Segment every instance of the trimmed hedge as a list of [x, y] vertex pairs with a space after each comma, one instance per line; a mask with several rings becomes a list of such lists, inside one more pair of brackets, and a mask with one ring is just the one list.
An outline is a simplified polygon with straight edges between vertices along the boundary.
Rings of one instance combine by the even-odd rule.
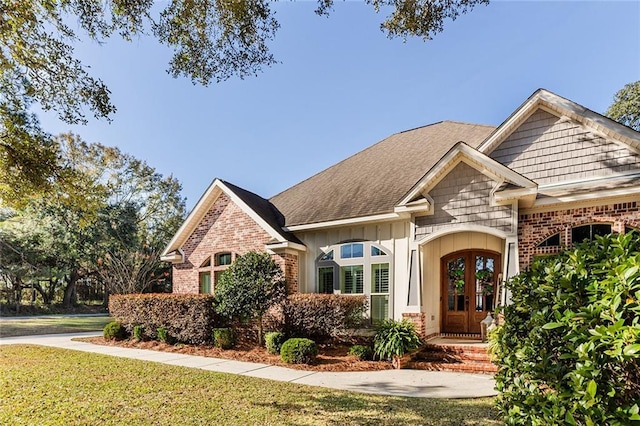
[[109, 311], [111, 316], [125, 328], [131, 334], [135, 326], [142, 325], [148, 337], [152, 339], [158, 339], [157, 328], [165, 328], [168, 337], [184, 343], [199, 344], [210, 342], [212, 338], [212, 332], [218, 321], [214, 308], [215, 298], [211, 295], [145, 294], [131, 294], [127, 295], [111, 295], [109, 302]]
[[302, 338], [292, 338], [285, 341], [281, 348], [281, 357], [282, 361], [292, 364], [310, 364], [314, 362], [318, 353], [318, 349], [316, 343], [310, 339]]
[[366, 296], [314, 294], [295, 294], [287, 297], [284, 303], [275, 328], [282, 330], [286, 335], [305, 337], [320, 340], [339, 336], [348, 330], [361, 327], [366, 319], [364, 315], [368, 306]]
[[373, 351], [370, 346], [358, 345], [353, 345], [349, 350], [348, 354], [356, 357], [360, 360], [373, 360]]

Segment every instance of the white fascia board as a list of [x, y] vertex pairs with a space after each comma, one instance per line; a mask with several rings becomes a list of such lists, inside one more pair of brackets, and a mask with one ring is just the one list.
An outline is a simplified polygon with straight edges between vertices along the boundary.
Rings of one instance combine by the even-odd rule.
[[503, 141], [523, 122], [539, 108], [564, 119], [569, 118], [583, 125], [596, 134], [614, 142], [623, 144], [637, 153], [640, 153], [640, 133], [623, 125], [594, 112], [574, 102], [543, 89], [539, 89], [509, 117], [478, 147], [478, 151], [486, 154], [491, 152]]
[[394, 213], [408, 213], [425, 212], [429, 212], [433, 210], [433, 201], [430, 196], [404, 205], [399, 205], [394, 207]]
[[187, 240], [200, 222], [210, 207], [217, 199], [222, 192], [218, 184], [220, 181], [216, 178], [209, 186], [205, 192], [198, 201], [194, 207], [161, 254], [161, 256], [167, 256], [171, 253], [181, 248], [182, 244]]
[[166, 255], [162, 255], [160, 258], [161, 261], [171, 263], [183, 263], [185, 258], [184, 251], [183, 253], [182, 249], [178, 249], [177, 251], [174, 251]]
[[632, 178], [636, 178], [640, 179], [640, 173], [636, 171], [619, 173], [606, 176], [599, 176], [590, 178], [586, 178], [541, 185], [539, 187], [539, 191], [545, 193], [550, 193], [578, 188], [584, 188], [593, 185], [605, 182], [614, 182], [618, 180], [624, 180]]
[[420, 193], [435, 186], [450, 170], [462, 161], [480, 172], [496, 180], [504, 179], [524, 188], [536, 188], [537, 184], [529, 179], [503, 165], [495, 160], [469, 146], [463, 142], [458, 142], [449, 152], [439, 160], [436, 164], [412, 189], [397, 206], [402, 206], [407, 204]]
[[517, 189], [505, 190], [493, 192], [493, 201], [497, 204], [503, 204], [511, 202], [511, 201], [528, 197], [535, 197], [539, 191], [535, 188], [519, 188]]
[[286, 239], [270, 225], [260, 216], [252, 209], [239, 197], [222, 182], [218, 181], [219, 184], [222, 189], [230, 198], [233, 202], [241, 208], [245, 214], [246, 214], [263, 229], [273, 238], [281, 242], [287, 241]]
[[354, 218], [344, 219], [322, 222], [289, 226], [282, 228], [286, 231], [291, 232], [335, 227], [345, 226], [370, 222], [394, 220], [409, 217], [409, 215], [394, 213], [386, 213], [384, 214], [358, 217]]
[[532, 208], [551, 206], [551, 205], [593, 200], [618, 197], [626, 197], [636, 195], [640, 195], [640, 186], [636, 187], [617, 189], [598, 191], [587, 193], [566, 196], [550, 197], [538, 199], [534, 202]]
[[265, 246], [267, 250], [273, 250], [273, 251], [277, 250], [290, 249], [303, 252], [307, 250], [306, 246], [298, 243], [287, 241], [282, 242], [269, 243]]

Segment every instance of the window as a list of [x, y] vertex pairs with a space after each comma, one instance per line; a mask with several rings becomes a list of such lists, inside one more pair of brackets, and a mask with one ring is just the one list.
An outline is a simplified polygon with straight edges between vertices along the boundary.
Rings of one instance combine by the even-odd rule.
[[215, 259], [216, 260], [215, 265], [218, 266], [222, 266], [231, 265], [232, 261], [232, 254], [227, 252], [228, 253], [220, 253], [216, 254]]
[[355, 265], [353, 266], [345, 266], [341, 267], [341, 292], [344, 294], [364, 294], [364, 280], [363, 265]]
[[635, 231], [636, 233], [640, 233], [640, 230], [633, 228], [629, 226], [625, 226], [625, 234], [628, 233], [634, 232]]
[[371, 246], [371, 255], [374, 256], [385, 256], [388, 254], [378, 247], [374, 246]]
[[211, 257], [208, 257], [201, 265], [200, 267], [210, 267], [211, 265]]
[[373, 242], [349, 242], [324, 248], [317, 259], [317, 267], [316, 271], [317, 289], [318, 293], [332, 293], [337, 292], [347, 295], [365, 295], [369, 301], [368, 314], [374, 324], [388, 318], [394, 314], [390, 310], [391, 302], [392, 272], [392, 258], [391, 251]]
[[334, 251], [332, 250], [322, 256], [320, 260], [323, 261], [329, 260], [333, 260], [334, 258]]
[[362, 258], [364, 252], [363, 247], [365, 246], [361, 243], [354, 243], [350, 244], [346, 244], [341, 246], [341, 259], [356, 258]]
[[201, 294], [211, 294], [211, 273], [209, 272], [200, 272], [199, 275], [199, 290]]
[[611, 233], [612, 228], [610, 224], [590, 224], [572, 228], [571, 234], [572, 236], [572, 243], [576, 244], [582, 242], [586, 240], [591, 240], [595, 239], [595, 236], [603, 236]]
[[539, 244], [538, 245], [537, 247], [547, 247], [560, 246], [560, 234], [558, 233], [556, 234], [551, 236]]
[[371, 264], [372, 274], [371, 273], [372, 281], [372, 286], [371, 293], [389, 293], [389, 266], [388, 262], [383, 264]]
[[319, 267], [318, 270], [318, 292], [326, 294], [333, 294], [334, 284], [334, 267]]

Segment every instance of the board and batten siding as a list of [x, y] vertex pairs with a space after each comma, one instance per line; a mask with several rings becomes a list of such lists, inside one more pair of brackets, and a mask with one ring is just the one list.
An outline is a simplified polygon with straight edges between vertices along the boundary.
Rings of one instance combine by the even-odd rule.
[[304, 243], [308, 250], [300, 256], [300, 291], [307, 293], [317, 292], [316, 260], [323, 254], [321, 249], [333, 245], [356, 240], [374, 242], [392, 252], [392, 263], [393, 279], [390, 291], [390, 311], [392, 310], [394, 317], [399, 318], [406, 309], [408, 286], [408, 270], [409, 248], [410, 222], [406, 220], [362, 225], [296, 233], [297, 237]]
[[437, 184], [429, 193], [434, 202], [434, 215], [416, 217], [415, 222], [416, 226], [415, 239], [419, 240], [426, 235], [443, 229], [466, 224], [480, 225], [500, 230], [506, 233], [515, 233], [512, 206], [490, 206], [490, 194], [497, 182], [470, 166], [464, 162], [460, 162], [454, 169]]
[[490, 154], [490, 157], [541, 185], [550, 184], [565, 181], [571, 181], [634, 171], [640, 171], [640, 155], [618, 144], [606, 140], [589, 132], [589, 130], [576, 122], [561, 118], [543, 110], [537, 110]]
[[427, 335], [441, 331], [441, 270], [441, 258], [449, 254], [462, 250], [476, 249], [487, 250], [500, 253], [503, 265], [505, 261], [504, 250], [505, 245], [504, 240], [495, 236], [476, 232], [461, 232], [446, 235], [431, 241], [421, 246], [420, 254], [423, 267], [422, 272], [423, 287], [422, 298], [422, 310], [425, 314], [425, 326]]

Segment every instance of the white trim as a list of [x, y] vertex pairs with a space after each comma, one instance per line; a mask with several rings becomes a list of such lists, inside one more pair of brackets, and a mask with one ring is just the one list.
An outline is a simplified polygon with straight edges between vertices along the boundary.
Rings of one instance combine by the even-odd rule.
[[463, 232], [478, 232], [492, 235], [502, 239], [507, 239], [510, 235], [500, 230], [490, 227], [479, 225], [473, 225], [468, 224], [455, 226], [442, 229], [426, 235], [421, 239], [415, 242], [419, 247], [429, 242], [446, 235]]
[[554, 183], [539, 185], [539, 192], [547, 193], [549, 191], [568, 190], [577, 187], [587, 187], [595, 184], [631, 178], [636, 178], [640, 179], [640, 172], [634, 170], [628, 172], [618, 173], [605, 176], [598, 176]]
[[170, 252], [177, 250], [185, 243], [195, 230], [203, 218], [222, 193], [225, 193], [230, 199], [234, 203], [266, 232], [273, 238], [279, 242], [283, 242], [287, 240], [270, 225], [219, 179], [215, 178], [205, 192], [166, 247], [161, 256], [168, 256]]
[[222, 182], [218, 180], [220, 186], [236, 205], [238, 205], [243, 211], [245, 213], [269, 234], [273, 238], [281, 242], [285, 242], [286, 240], [283, 236], [272, 227], [259, 215], [252, 209], [239, 197]]
[[344, 219], [322, 222], [307, 224], [295, 225], [286, 227], [282, 227], [284, 231], [290, 232], [333, 227], [344, 226], [369, 222], [386, 221], [408, 218], [410, 216], [405, 213], [386, 213], [382, 214]]
[[620, 197], [631, 196], [636, 194], [640, 194], [640, 187], [633, 187], [629, 188], [615, 189], [610, 190], [598, 191], [580, 194], [545, 198], [536, 200], [532, 207], [532, 208], [543, 207], [559, 204], [592, 200], [615, 197]]
[[539, 89], [509, 117], [478, 147], [478, 151], [487, 154], [494, 150], [518, 127], [537, 110], [541, 109], [554, 115], [564, 120], [570, 119], [582, 125], [600, 137], [624, 145], [635, 152], [640, 154], [640, 138], [638, 133], [623, 125], [596, 113], [574, 102], [543, 89]]
[[413, 198], [436, 185], [456, 166], [461, 162], [463, 162], [483, 174], [494, 180], [505, 180], [525, 188], [536, 188], [537, 184], [529, 179], [512, 170], [493, 159], [478, 151], [463, 142], [458, 142], [426, 173], [402, 199], [398, 204], [399, 207], [410, 203]]
[[269, 243], [265, 245], [266, 250], [274, 250], [290, 249], [303, 252], [307, 250], [306, 246], [293, 242], [287, 241], [282, 242]]
[[161, 255], [160, 260], [164, 262], [177, 263], [184, 263], [185, 259], [185, 255], [183, 250], [181, 248], [177, 250], [170, 253], [166, 255]]
[[433, 200], [430, 196], [426, 195], [425, 198], [421, 199], [408, 203], [404, 205], [394, 206], [394, 213], [405, 213], [424, 212], [433, 214]]

